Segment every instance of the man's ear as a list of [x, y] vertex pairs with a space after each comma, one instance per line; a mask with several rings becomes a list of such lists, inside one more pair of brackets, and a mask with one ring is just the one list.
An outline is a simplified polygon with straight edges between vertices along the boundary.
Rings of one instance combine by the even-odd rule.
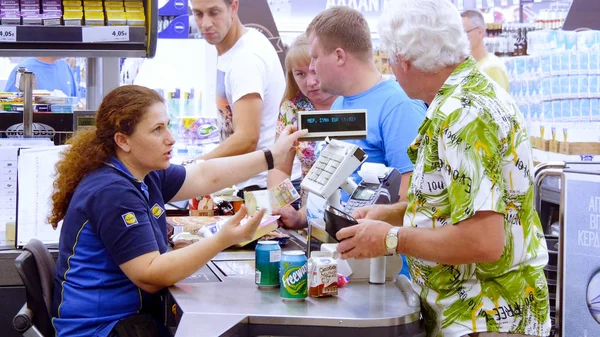
[[343, 48], [336, 48], [334, 52], [337, 58], [337, 65], [339, 66], [344, 66], [348, 59], [348, 55]]
[[237, 15], [239, 7], [239, 0], [233, 0], [230, 8], [231, 8], [232, 13]]
[[484, 38], [486, 34], [485, 29], [481, 28], [482, 29], [477, 29], [477, 34], [479, 39], [483, 41]]
[[404, 72], [406, 72], [412, 68], [412, 62], [405, 59], [400, 56], [396, 55], [396, 60], [397, 64], [399, 64]]
[[123, 151], [127, 153], [131, 152], [131, 147], [128, 141], [128, 137], [125, 135], [119, 132], [117, 132], [114, 136], [114, 140], [117, 146]]

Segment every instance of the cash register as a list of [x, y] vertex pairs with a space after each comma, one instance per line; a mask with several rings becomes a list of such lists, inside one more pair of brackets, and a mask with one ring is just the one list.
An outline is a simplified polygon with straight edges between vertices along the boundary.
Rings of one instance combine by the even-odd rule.
[[[371, 204], [386, 204], [398, 202], [401, 174], [394, 168], [388, 168], [380, 164], [364, 163], [368, 156], [361, 148], [354, 144], [334, 139], [325, 138], [326, 145], [300, 185], [303, 189], [326, 200], [324, 216], [325, 230], [334, 240], [338, 230], [358, 223], [351, 215], [354, 209]], [[326, 135], [328, 131], [334, 134], [340, 132], [340, 128], [331, 122], [334, 116], [340, 116], [340, 112], [333, 112], [317, 119], [310, 119], [306, 117], [304, 112], [299, 112], [299, 128], [308, 128], [309, 132], [305, 138], [313, 139]], [[354, 137], [348, 133], [354, 132], [357, 139], [366, 136], [366, 111], [354, 111], [355, 124], [345, 130], [344, 137]], [[385, 283], [385, 257], [371, 260], [372, 283]], [[358, 173], [363, 179], [358, 186], [350, 176], [362, 165], [363, 166]], [[351, 198], [343, 206], [341, 202], [341, 190], [345, 191]], [[308, 224], [309, 238], [312, 237], [312, 225]], [[314, 116], [311, 112], [308, 116]], [[302, 123], [308, 121], [312, 123]]]

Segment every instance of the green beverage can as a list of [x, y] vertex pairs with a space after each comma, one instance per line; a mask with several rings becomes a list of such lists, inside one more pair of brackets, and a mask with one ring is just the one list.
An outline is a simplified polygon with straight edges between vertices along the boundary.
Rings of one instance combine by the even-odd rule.
[[299, 301], [304, 300], [308, 297], [307, 259], [303, 251], [287, 251], [282, 254], [280, 269], [280, 295], [283, 300], [288, 301]]
[[281, 249], [277, 241], [258, 241], [255, 251], [255, 283], [262, 288], [270, 288], [279, 286], [279, 271], [281, 256]]

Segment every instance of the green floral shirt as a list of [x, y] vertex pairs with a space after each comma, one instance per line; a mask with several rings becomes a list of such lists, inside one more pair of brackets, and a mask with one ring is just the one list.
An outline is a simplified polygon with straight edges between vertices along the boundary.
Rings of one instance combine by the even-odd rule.
[[430, 337], [456, 337], [475, 332], [506, 332], [548, 337], [550, 330], [548, 287], [544, 272], [548, 259], [547, 247], [539, 219], [534, 207], [533, 165], [528, 133], [522, 116], [512, 98], [478, 70], [474, 59], [468, 58], [452, 74], [435, 97], [419, 130], [418, 136], [407, 152], [415, 165], [408, 194], [409, 203], [403, 225], [421, 228], [437, 228], [458, 223], [471, 217], [478, 211], [493, 211], [505, 215], [505, 246], [502, 256], [497, 262], [459, 265], [446, 265], [420, 259], [407, 257], [415, 289], [420, 295], [427, 332]]

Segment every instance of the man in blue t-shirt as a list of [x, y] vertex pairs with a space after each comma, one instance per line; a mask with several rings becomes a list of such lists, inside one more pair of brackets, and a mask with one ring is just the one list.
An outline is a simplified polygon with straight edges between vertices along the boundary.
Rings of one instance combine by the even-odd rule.
[[[407, 154], [407, 149], [417, 136], [417, 131], [425, 116], [426, 106], [422, 101], [411, 100], [395, 80], [385, 80], [374, 64], [370, 30], [367, 21], [361, 13], [348, 7], [334, 7], [320, 13], [311, 23], [307, 30], [311, 59], [310, 70], [314, 70], [321, 80], [321, 91], [341, 96], [332, 104], [331, 110], [366, 109], [368, 129], [366, 139], [348, 140], [361, 148], [368, 154], [367, 162], [381, 163], [397, 169], [402, 175], [400, 190], [400, 199], [405, 201], [413, 166]], [[409, 276], [406, 260], [403, 256], [403, 268], [400, 273]], [[354, 173], [355, 180], [361, 179]]]
[[73, 71], [68, 62], [64, 59], [49, 57], [40, 57], [36, 58], [32, 57], [25, 60], [20, 63], [14, 68], [9, 76], [5, 87], [5, 91], [10, 92], [18, 92], [16, 80], [16, 73], [20, 67], [24, 67], [29, 71], [33, 72], [36, 77], [37, 89], [50, 91], [59, 90], [69, 97], [78, 97], [77, 85]]
[[322, 91], [341, 96], [332, 105], [331, 110], [367, 109], [368, 129], [366, 139], [350, 141], [363, 149], [368, 155], [368, 162], [382, 163], [389, 167], [395, 167], [402, 175], [402, 184], [400, 190], [400, 198], [405, 200], [410, 176], [413, 170], [413, 165], [407, 154], [408, 147], [412, 143], [425, 116], [426, 107], [423, 102], [410, 99], [395, 80], [385, 80], [374, 64], [369, 25], [361, 13], [348, 7], [333, 7], [319, 14], [308, 27], [307, 33], [312, 61], [310, 67], [320, 77]]

